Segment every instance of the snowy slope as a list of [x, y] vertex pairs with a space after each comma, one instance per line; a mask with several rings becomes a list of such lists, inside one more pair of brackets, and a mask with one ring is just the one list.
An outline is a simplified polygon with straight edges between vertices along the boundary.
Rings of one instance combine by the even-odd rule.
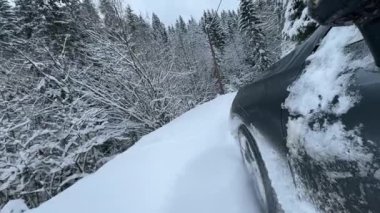
[[122, 213], [187, 213], [210, 213], [214, 212], [223, 213], [254, 213], [258, 211], [249, 178], [242, 163], [239, 148], [230, 133], [228, 123], [229, 110], [235, 94], [230, 94], [216, 99], [194, 109], [160, 129], [144, 137], [134, 146], [108, 163], [97, 172], [83, 179], [73, 186], [31, 212], [36, 213], [80, 213], [85, 212], [98, 213]]

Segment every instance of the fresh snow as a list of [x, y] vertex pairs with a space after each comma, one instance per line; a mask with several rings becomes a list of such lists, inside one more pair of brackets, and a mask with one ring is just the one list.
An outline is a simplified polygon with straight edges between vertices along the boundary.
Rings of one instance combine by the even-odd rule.
[[29, 211], [33, 213], [79, 213], [88, 212], [95, 213], [99, 212], [122, 213], [128, 212], [139, 213], [195, 213], [209, 213], [213, 212], [224, 213], [259, 213], [250, 180], [243, 165], [238, 145], [230, 133], [229, 120], [229, 110], [235, 94], [230, 94], [216, 99], [192, 110], [160, 129], [144, 137], [134, 146], [108, 163], [94, 174], [86, 177], [65, 191], [43, 204], [39, 208]]
[[[95, 173], [84, 178], [68, 189], [30, 212], [35, 213], [81, 213], [85, 212], [98, 213], [108, 212], [112, 213], [125, 212], [152, 213], [208, 213], [212, 212], [225, 213], [260, 213], [252, 180], [245, 169], [241, 156], [238, 143], [231, 133], [236, 123], [230, 121], [229, 112], [235, 94], [228, 94], [217, 98], [190, 111], [163, 127], [144, 137], [134, 146], [108, 163]], [[299, 194], [294, 185], [288, 166], [287, 161], [280, 157], [258, 132], [252, 132], [257, 139], [279, 200], [280, 205], [288, 213], [312, 213], [316, 212], [313, 206], [307, 202], [299, 199]]]
[[19, 199], [17, 200], [12, 200], [7, 203], [0, 211], [0, 213], [22, 213], [27, 211], [28, 209], [27, 205], [25, 204], [24, 200]]
[[360, 32], [355, 26], [351, 27], [337, 27], [332, 29], [322, 42], [320, 48], [312, 55], [307, 59], [311, 62], [306, 68], [305, 73], [289, 88], [290, 94], [286, 100], [284, 106], [297, 118], [289, 118], [288, 126], [288, 146], [291, 154], [296, 158], [299, 150], [304, 148], [307, 154], [318, 161], [334, 161], [338, 159], [350, 161], [370, 161], [372, 156], [366, 153], [362, 147], [363, 141], [358, 132], [360, 128], [347, 131], [340, 119], [332, 123], [326, 120], [320, 123], [320, 119], [327, 115], [331, 115], [340, 116], [348, 112], [354, 105], [360, 101], [360, 96], [355, 92], [349, 90], [352, 80], [353, 70], [361, 64], [367, 64], [364, 61], [369, 59], [363, 58], [360, 62], [351, 60], [349, 54], [344, 52], [344, 47], [362, 38]]
[[268, 172], [269, 178], [271, 179], [272, 185], [276, 193], [278, 201], [285, 213], [316, 213], [318, 212], [314, 206], [313, 206], [311, 201], [309, 201], [307, 197], [303, 196], [305, 192], [303, 188], [296, 188], [291, 174], [288, 162], [286, 156], [282, 156], [265, 138], [254, 126], [251, 126], [252, 131], [251, 132], [257, 142], [257, 144], [262, 154], [262, 157], [266, 165]]

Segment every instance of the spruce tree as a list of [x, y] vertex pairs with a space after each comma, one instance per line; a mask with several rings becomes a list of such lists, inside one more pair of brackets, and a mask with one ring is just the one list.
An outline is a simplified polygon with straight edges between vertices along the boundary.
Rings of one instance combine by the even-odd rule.
[[84, 0], [81, 4], [81, 10], [80, 14], [82, 25], [88, 29], [92, 29], [96, 27], [100, 21], [100, 18], [92, 1], [90, 0]]
[[19, 38], [29, 39], [33, 37], [33, 36], [38, 37], [42, 40], [46, 31], [45, 27], [46, 23], [45, 19], [43, 17], [43, 9], [44, 3], [40, 0], [16, 0], [15, 3], [16, 4], [15, 11], [16, 17], [18, 17], [17, 24], [19, 28], [18, 33]]
[[213, 76], [216, 80], [217, 88], [219, 94], [224, 94], [225, 92], [223, 81], [223, 77], [221, 71], [220, 64], [220, 60], [222, 56], [224, 47], [226, 43], [225, 41], [226, 37], [220, 23], [220, 19], [217, 13], [213, 11], [205, 11], [201, 21], [202, 28], [207, 36], [208, 41], [213, 61]]
[[118, 21], [119, 23], [117, 16], [118, 16], [114, 2], [113, 2], [110, 0], [100, 0], [100, 4], [99, 8], [104, 18], [103, 17], [103, 21], [106, 27], [113, 30], [116, 26], [117, 28]]
[[160, 20], [158, 16], [154, 13], [152, 15], [152, 22], [153, 36], [155, 40], [159, 42], [166, 43], [168, 42], [168, 38], [167, 31], [166, 32], [165, 26]]
[[14, 35], [15, 31], [15, 17], [11, 7], [9, 4], [8, 0], [0, 0], [0, 41], [9, 41], [12, 36]]
[[77, 20], [76, 14], [78, 14], [79, 6], [79, 0], [53, 0], [49, 1], [39, 0], [16, 0], [16, 6], [15, 11], [18, 18], [19, 36], [25, 39], [35, 39], [34, 43], [37, 42], [48, 48], [55, 53], [63, 55], [72, 55], [76, 50], [77, 46], [76, 44], [80, 39], [79, 33], [76, 20]]
[[202, 19], [202, 26], [204, 31], [210, 38], [211, 43], [216, 49], [222, 53], [224, 47], [226, 43], [226, 35], [223, 28], [221, 24], [219, 15], [214, 11], [206, 11], [203, 16]]
[[241, 0], [240, 5], [240, 9], [239, 24], [241, 33], [244, 35], [245, 42], [247, 43], [246, 47], [247, 57], [247, 62], [253, 66], [259, 71], [263, 71], [269, 67], [270, 63], [270, 59], [268, 58], [268, 54], [264, 45], [264, 41], [265, 37], [262, 32], [259, 26], [261, 22], [258, 16], [258, 12], [261, 6], [259, 2], [254, 2], [251, 0]]
[[[289, 39], [297, 42], [301, 42], [305, 40], [307, 38], [315, 31], [317, 27], [317, 23], [310, 18], [306, 11], [307, 10], [305, 1], [303, 0], [289, 0], [287, 4], [287, 8], [285, 12], [285, 16], [286, 22], [284, 30], [285, 34], [288, 38]], [[295, 32], [297, 33], [292, 33], [288, 34], [288, 32]], [[296, 25], [293, 23], [297, 23]]]
[[0, 64], [2, 60], [12, 56], [13, 51], [11, 47], [15, 38], [16, 27], [15, 22], [15, 17], [11, 7], [10, 6], [7, 0], [0, 0]]
[[179, 16], [178, 20], [176, 22], [176, 29], [183, 33], [186, 33], [187, 31], [186, 23], [185, 22], [182, 17], [183, 16]]
[[53, 50], [57, 51], [63, 55], [73, 55], [78, 47], [77, 43], [80, 39], [80, 34], [76, 20], [75, 14], [78, 14], [79, 4], [80, 6], [79, 0], [50, 0], [47, 5], [44, 6], [45, 11], [44, 16], [46, 18], [47, 26], [47, 34], [48, 32], [50, 42], [52, 46]]

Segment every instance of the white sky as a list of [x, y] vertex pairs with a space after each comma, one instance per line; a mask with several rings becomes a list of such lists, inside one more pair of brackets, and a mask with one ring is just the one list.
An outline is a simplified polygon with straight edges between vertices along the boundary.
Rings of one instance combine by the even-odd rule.
[[[197, 19], [201, 17], [204, 9], [216, 9], [218, 5], [220, 0], [122, 0], [127, 4], [131, 5], [132, 9], [138, 14], [142, 14], [145, 18], [148, 14], [150, 18], [153, 11], [158, 15], [162, 22], [166, 24], [174, 24], [178, 16], [181, 15], [183, 18], [188, 19], [192, 16]], [[239, 0], [223, 0], [222, 4], [220, 9], [237, 9], [239, 4]]]

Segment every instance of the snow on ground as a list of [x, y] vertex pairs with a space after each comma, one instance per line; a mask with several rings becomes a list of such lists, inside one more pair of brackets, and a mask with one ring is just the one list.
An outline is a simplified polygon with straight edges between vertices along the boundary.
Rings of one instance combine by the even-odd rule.
[[313, 205], [311, 201], [306, 197], [301, 195], [305, 194], [302, 188], [296, 188], [294, 183], [286, 156], [282, 156], [260, 133], [254, 126], [251, 126], [251, 132], [253, 136], [256, 140], [266, 166], [271, 183], [276, 193], [278, 201], [280, 204], [282, 209], [287, 213], [317, 213], [318, 211]]
[[33, 213], [81, 213], [85, 212], [98, 213], [108, 212], [113, 213], [123, 212], [140, 213], [210, 213], [214, 212], [223, 213], [250, 213], [261, 212], [255, 207], [257, 206], [250, 180], [243, 165], [238, 145], [231, 135], [229, 129], [229, 110], [235, 94], [230, 94], [216, 99], [192, 110], [160, 129], [144, 137], [134, 146], [108, 163], [94, 174], [86, 177], [65, 191], [43, 204], [39, 208], [29, 211]]
[[0, 213], [22, 213], [28, 210], [28, 208], [24, 201], [24, 200], [19, 199], [17, 200], [13, 200], [8, 202], [0, 211]]
[[[229, 111], [235, 94], [229, 94], [217, 98], [186, 113], [167, 125], [144, 137], [134, 146], [108, 163], [94, 174], [84, 178], [70, 188], [43, 204], [38, 208], [30, 211], [30, 213], [81, 213], [85, 212], [98, 213], [108, 212], [113, 213], [123, 212], [154, 213], [213, 213], [260, 213], [252, 181], [243, 165], [238, 144], [231, 132], [235, 124], [229, 120]], [[315, 209], [308, 202], [299, 200], [299, 194], [295, 187], [287, 164], [265, 140], [259, 133], [254, 131], [254, 135], [257, 139], [265, 161], [281, 206], [288, 213], [315, 213]]]

